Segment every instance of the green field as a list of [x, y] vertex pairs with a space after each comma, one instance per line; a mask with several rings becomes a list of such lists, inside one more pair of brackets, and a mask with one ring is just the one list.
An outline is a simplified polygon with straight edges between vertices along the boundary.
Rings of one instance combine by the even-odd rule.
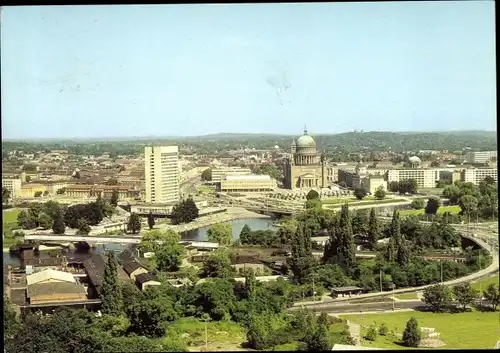
[[[437, 214], [442, 214], [446, 212], [450, 212], [452, 214], [458, 214], [461, 210], [459, 206], [458, 205], [455, 205], [451, 206], [442, 206], [438, 209]], [[404, 210], [399, 212], [400, 216], [404, 216], [419, 215], [424, 214], [424, 209], [421, 209], [417, 210]]]
[[201, 185], [197, 187], [197, 191], [200, 193], [202, 193], [215, 194], [216, 192], [215, 188], [213, 187], [208, 186], [204, 185]]
[[354, 202], [367, 201], [374, 200], [376, 199], [372, 196], [366, 196], [363, 200], [359, 200], [355, 197], [354, 197], [346, 196], [348, 197], [328, 198], [322, 198], [321, 200], [323, 204], [341, 204]]
[[[236, 323], [229, 321], [221, 321], [217, 322], [207, 322], [208, 351], [223, 350], [232, 350], [241, 349], [241, 344], [246, 341], [246, 334], [244, 329]], [[194, 318], [182, 318], [169, 325], [169, 335], [185, 336], [184, 340], [190, 348], [199, 347], [205, 349], [205, 323], [198, 319]]]
[[337, 203], [331, 204], [325, 204], [326, 208], [340, 208], [343, 204], [347, 202], [351, 206], [363, 206], [383, 204], [394, 203], [405, 201], [406, 200], [400, 199], [396, 199], [370, 200], [366, 201], [365, 202], [366, 198], [360, 201], [355, 198], [351, 198], [348, 200], [344, 199], [343, 201]]
[[17, 242], [12, 238], [12, 230], [19, 228], [17, 225], [17, 217], [21, 210], [14, 209], [2, 210], [3, 225], [2, 230], [5, 235], [4, 242], [4, 248], [9, 247]]
[[[486, 349], [492, 349], [495, 345], [499, 338], [499, 312], [471, 312], [451, 314], [449, 313], [428, 313], [413, 311], [415, 312], [407, 312], [376, 314], [364, 315], [362, 319], [357, 315], [347, 315], [341, 317], [349, 319], [352, 322], [365, 326], [362, 330], [362, 338], [366, 333], [367, 327], [375, 323], [378, 325], [385, 323], [390, 331], [401, 334], [403, 333], [406, 323], [412, 316], [416, 318], [420, 327], [428, 327], [433, 328], [440, 333], [440, 339], [447, 344], [443, 348], [448, 349], [452, 348], [459, 349], [475, 348]], [[362, 339], [361, 346], [395, 349], [405, 349], [399, 344], [399, 340], [393, 336], [379, 336], [375, 342]]]
[[477, 290], [484, 290], [491, 284], [495, 284], [498, 288], [499, 284], [499, 277], [498, 275], [487, 278], [481, 279], [475, 282], [471, 283], [471, 286]]

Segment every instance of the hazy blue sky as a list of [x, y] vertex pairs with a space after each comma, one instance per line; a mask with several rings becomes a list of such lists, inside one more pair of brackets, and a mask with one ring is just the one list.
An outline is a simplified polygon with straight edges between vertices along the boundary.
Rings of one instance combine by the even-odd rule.
[[496, 129], [496, 104], [494, 22], [494, 2], [465, 2], [334, 3], [304, 4], [109, 6], [7, 7], [2, 10], [1, 52], [2, 124], [4, 138], [32, 137], [158, 136], [193, 135], [222, 132], [259, 132], [300, 134], [306, 123], [311, 134], [344, 132], [354, 130], [388, 130], [397, 131], [420, 130]]

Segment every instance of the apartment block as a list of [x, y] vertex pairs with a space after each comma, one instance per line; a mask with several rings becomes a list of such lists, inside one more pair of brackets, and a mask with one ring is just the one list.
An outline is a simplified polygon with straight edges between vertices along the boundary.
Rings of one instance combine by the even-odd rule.
[[252, 173], [250, 169], [236, 166], [232, 166], [234, 167], [217, 167], [212, 169], [212, 182], [216, 183], [220, 183], [225, 176], [230, 175], [251, 175]]
[[497, 158], [497, 151], [475, 151], [473, 152], [467, 152], [466, 155], [466, 161], [471, 164], [478, 163], [486, 163], [492, 160], [496, 160]]
[[464, 169], [461, 173], [461, 180], [465, 182], [470, 182], [477, 185], [488, 176], [492, 177], [496, 181], [498, 181], [497, 176], [497, 172], [498, 174], [497, 168], [470, 168]]
[[22, 183], [21, 178], [8, 178], [2, 177], [2, 188], [5, 188], [10, 191], [10, 197], [17, 197], [20, 195], [21, 191]]
[[178, 146], [157, 146], [153, 147], [145, 147], [145, 194], [147, 203], [174, 203], [179, 201], [180, 189], [180, 178], [179, 155]]
[[435, 187], [436, 183], [436, 173], [435, 169], [394, 169], [392, 170], [388, 170], [387, 175], [387, 179], [388, 183], [395, 181], [398, 182], [408, 179], [415, 179], [419, 188], [431, 188]]

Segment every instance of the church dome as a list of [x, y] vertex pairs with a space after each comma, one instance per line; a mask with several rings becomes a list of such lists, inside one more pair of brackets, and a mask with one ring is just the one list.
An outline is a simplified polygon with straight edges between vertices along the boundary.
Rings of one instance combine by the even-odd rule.
[[420, 158], [416, 156], [413, 156], [409, 158], [410, 163], [416, 164], [420, 164], [421, 162]]
[[305, 134], [299, 137], [296, 142], [296, 146], [299, 147], [305, 148], [310, 147], [316, 147], [316, 144], [313, 138], [305, 133]]

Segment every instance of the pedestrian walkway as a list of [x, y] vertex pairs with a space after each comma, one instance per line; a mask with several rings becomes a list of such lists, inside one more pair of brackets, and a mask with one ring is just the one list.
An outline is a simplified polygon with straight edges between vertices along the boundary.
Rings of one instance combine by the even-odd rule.
[[361, 346], [361, 326], [358, 324], [356, 324], [348, 320], [347, 321], [347, 326], [348, 324], [350, 334], [355, 343], [356, 346]]

